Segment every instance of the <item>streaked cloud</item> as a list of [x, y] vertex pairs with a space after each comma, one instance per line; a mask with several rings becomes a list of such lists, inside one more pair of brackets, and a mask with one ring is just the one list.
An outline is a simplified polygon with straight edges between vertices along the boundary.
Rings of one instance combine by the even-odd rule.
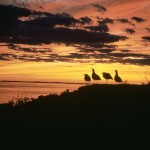
[[133, 20], [137, 22], [138, 23], [144, 22], [145, 20], [145, 19], [138, 17], [135, 16], [131, 18]]
[[95, 3], [94, 5], [94, 3], [92, 4], [91, 5], [96, 8], [98, 12], [102, 12], [103, 13], [107, 11], [107, 7], [106, 9], [105, 7]]
[[126, 32], [130, 34], [135, 34], [136, 32], [134, 29], [126, 28], [125, 31]]
[[51, 52], [53, 51], [49, 48], [42, 48], [28, 47], [22, 47], [18, 45], [12, 44], [8, 44], [8, 48], [9, 48], [16, 51], [27, 52], [38, 53], [42, 53]]
[[143, 36], [142, 39], [147, 42], [150, 42], [150, 36]]
[[[65, 1], [38, 1], [38, 9], [34, 10], [30, 9], [27, 4], [23, 6], [23, 3], [28, 3], [29, 7], [34, 1], [27, 0], [29, 1], [20, 1], [21, 9], [16, 3], [16, 6], [9, 5], [0, 5], [0, 14], [7, 14], [5, 16], [1, 15], [0, 30], [1, 35], [0, 38], [0, 43], [5, 43], [12, 52], [13, 53], [0, 53], [0, 60], [7, 60], [38, 61], [52, 62], [57, 61], [61, 61], [76, 62], [80, 61], [85, 62], [85, 60], [90, 62], [91, 57], [96, 62], [116, 62], [137, 64], [144, 65], [149, 65], [149, 54], [145, 54], [140, 50], [132, 51], [132, 46], [135, 50], [136, 45], [131, 44], [133, 41], [130, 44], [130, 46], [125, 46], [127, 41], [132, 40], [136, 41], [138, 36], [138, 42], [150, 42], [149, 36], [145, 35], [149, 32], [149, 26], [146, 24], [147, 22], [146, 18], [139, 16], [136, 11], [134, 15], [126, 16], [111, 16], [111, 12], [113, 15], [113, 11], [111, 8], [115, 7], [113, 0], [112, 2], [113, 4], [102, 1], [95, 1], [87, 0], [86, 2], [82, 0], [74, 2], [69, 0]], [[58, 45], [64, 44], [67, 50], [67, 46], [74, 47], [74, 51], [67, 51], [67, 53], [61, 55], [61, 47], [59, 53], [58, 51], [54, 51], [52, 47], [48, 48], [38, 48], [38, 46], [45, 45], [50, 45], [54, 43]], [[62, 10], [67, 10], [62, 13], [54, 8], [46, 12], [46, 8], [52, 8], [54, 3], [57, 4], [58, 8], [62, 7], [61, 11]], [[124, 42], [124, 47], [118, 47], [120, 41]], [[117, 0], [117, 5], [121, 5], [121, 1]], [[57, 13], [52, 13], [51, 10], [55, 9]], [[93, 13], [87, 15], [88, 10]], [[80, 13], [80, 15], [76, 15], [75, 11]], [[145, 29], [145, 32], [141, 31]], [[34, 47], [36, 44], [36, 48]], [[20, 46], [25, 45], [27, 46]]]
[[[15, 43], [20, 44], [41, 44], [43, 43], [48, 44], [53, 42], [56, 43], [63, 43], [67, 45], [78, 44], [88, 44], [97, 42], [108, 43], [115, 42], [120, 40], [124, 40], [127, 38], [124, 36], [120, 36], [107, 33], [102, 33], [109, 29], [107, 28], [106, 24], [101, 24], [100, 23], [98, 32], [96, 32], [96, 26], [92, 26], [88, 27], [86, 27], [92, 31], [87, 31], [83, 28], [84, 29], [78, 29], [75, 24], [80, 23], [84, 25], [83, 21], [87, 23], [91, 22], [90, 18], [85, 17], [78, 20], [73, 17], [69, 15], [64, 13], [62, 14], [56, 14], [37, 12], [32, 12], [27, 9], [20, 8], [12, 6], [4, 6], [4, 11], [8, 10], [7, 16], [8, 15], [9, 16], [9, 12], [11, 13], [10, 16], [15, 19], [12, 20], [12, 22], [17, 21], [15, 20], [19, 21], [20, 25], [18, 27], [18, 24], [13, 24], [14, 28], [13, 28], [11, 33], [8, 38], [1, 38], [1, 42]], [[28, 16], [29, 18], [27, 21], [23, 21], [19, 20], [20, 19], [18, 18], [23, 16]], [[14, 10], [12, 11], [16, 10], [17, 13], [13, 14], [9, 9]], [[71, 25], [77, 28], [75, 29], [69, 28], [70, 24]], [[62, 25], [65, 27], [57, 27], [57, 25]], [[11, 22], [9, 17], [5, 17]], [[2, 21], [6, 23], [4, 17]], [[30, 19], [30, 14], [31, 16], [32, 14], [32, 19]], [[21, 10], [21, 14], [18, 15], [18, 14]], [[37, 17], [37, 14], [39, 14], [39, 17]], [[34, 17], [35, 14], [35, 19]], [[8, 26], [9, 28], [9, 23]], [[3, 24], [2, 27], [3, 29]]]

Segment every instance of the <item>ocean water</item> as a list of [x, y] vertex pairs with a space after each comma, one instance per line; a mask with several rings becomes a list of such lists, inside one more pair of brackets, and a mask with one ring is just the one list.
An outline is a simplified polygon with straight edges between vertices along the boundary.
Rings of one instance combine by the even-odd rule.
[[67, 89], [71, 92], [78, 89], [81, 86], [85, 84], [81, 84], [65, 83], [44, 83], [20, 82], [0, 82], [0, 103], [6, 103], [11, 100], [16, 101], [20, 98], [25, 98], [23, 97], [32, 98], [36, 98], [41, 95], [46, 96], [44, 95], [49, 95], [50, 93], [54, 94], [59, 94]]

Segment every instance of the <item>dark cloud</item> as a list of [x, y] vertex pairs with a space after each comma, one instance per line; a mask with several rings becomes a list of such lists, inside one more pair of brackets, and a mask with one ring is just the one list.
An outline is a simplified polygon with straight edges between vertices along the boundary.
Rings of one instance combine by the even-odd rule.
[[7, 61], [16, 60], [17, 58], [18, 57], [14, 54], [6, 53], [2, 53], [4, 54], [0, 54], [0, 60]]
[[[118, 62], [126, 64], [127, 62], [127, 64], [142, 65], [148, 65], [149, 67], [150, 63], [150, 55], [137, 54], [133, 53], [109, 53], [111, 54], [103, 55], [98, 55], [100, 56], [96, 58], [98, 59], [102, 59], [103, 57], [103, 60], [107, 59], [111, 61], [109, 61], [110, 63], [114, 62]], [[100, 60], [96, 61], [99, 62], [99, 61]]]
[[80, 44], [87, 45], [92, 43], [95, 42], [109, 43], [114, 42], [121, 40], [124, 40], [128, 37], [123, 36], [119, 36], [107, 33], [91, 32], [85, 30], [79, 29], [60, 28], [44, 28], [37, 27], [33, 28], [24, 28], [16, 31], [15, 35], [13, 38], [5, 39], [6, 38], [0, 39], [1, 42], [21, 44], [39, 44], [46, 43], [44, 44], [55, 43], [63, 43], [67, 45]]
[[113, 49], [100, 49], [99, 52], [104, 53], [110, 53], [114, 51]]
[[150, 36], [143, 36], [142, 39], [146, 42], [150, 42]]
[[126, 23], [131, 24], [131, 23], [128, 19], [124, 18], [120, 18], [116, 20], [122, 23]]
[[108, 32], [109, 31], [109, 27], [105, 24], [101, 24], [97, 26], [89, 26], [85, 28], [88, 29], [91, 31], [98, 32], [96, 31], [101, 32]]
[[150, 27], [146, 27], [148, 28], [144, 28], [149, 32], [150, 32]]
[[115, 45], [108, 45], [104, 44], [100, 43], [102, 44], [98, 43], [92, 43], [91, 45], [85, 46], [76, 46], [76, 49], [77, 47], [80, 51], [78, 52], [85, 53], [96, 53], [94, 52], [98, 53], [96, 52], [103, 53], [110, 53], [114, 51], [116, 51], [114, 50], [118, 47]]
[[120, 50], [121, 52], [126, 53], [132, 51], [130, 50]]
[[79, 24], [83, 26], [84, 25], [88, 25], [93, 23], [92, 19], [86, 16], [82, 17], [78, 19], [76, 19], [72, 16], [66, 13], [57, 14], [53, 14], [45, 12], [35, 12], [35, 10], [32, 14], [34, 18], [34, 19], [29, 20], [23, 23], [26, 25], [35, 26], [46, 27], [50, 27], [52, 28], [58, 25], [67, 26], [65, 27], [74, 26], [78, 24]]
[[78, 22], [82, 25], [89, 24], [87, 25], [92, 24], [93, 20], [92, 22], [92, 19], [86, 16], [84, 17], [82, 17], [78, 19]]
[[95, 54], [97, 53], [89, 54], [91, 53], [83, 54], [76, 53], [72, 53], [68, 56], [63, 56], [66, 58], [78, 59], [82, 60], [82, 58], [86, 59], [86, 60], [90, 58], [95, 58], [95, 62], [97, 63], [104, 62], [106, 63], [119, 62], [126, 64], [126, 63], [140, 65], [150, 65], [150, 55], [137, 54], [133, 53], [103, 53]]
[[19, 17], [26, 17], [30, 15], [31, 13], [31, 11], [25, 8], [20, 8], [15, 6], [7, 5], [0, 5], [0, 19], [1, 17], [0, 26], [0, 35], [6, 36], [7, 35], [12, 35], [15, 29], [19, 28], [20, 24], [21, 26], [21, 20], [20, 22]]
[[97, 17], [99, 25], [100, 24], [113, 24], [114, 22], [114, 20], [109, 18], [101, 18]]
[[59, 60], [59, 57], [56, 55], [47, 55], [47, 57], [43, 57], [42, 55], [35, 54], [37, 55], [29, 54], [16, 54], [6, 53], [2, 53], [4, 54], [0, 54], [0, 60], [7, 61], [17, 60], [28, 61], [33, 61], [38, 62], [42, 61], [47, 62], [54, 62], [55, 60]]
[[13, 44], [9, 43], [11, 44], [8, 44], [8, 46], [9, 48], [17, 51], [28, 52], [37, 53], [41, 53], [52, 52], [52, 50], [48, 48], [42, 48], [28, 47], [23, 47]]
[[60, 25], [69, 26], [74, 24], [77, 23], [77, 20], [73, 17], [68, 14], [64, 13], [60, 14], [55, 14], [43, 13], [39, 12], [40, 15], [43, 14], [42, 18], [41, 16], [37, 18], [24, 22], [27, 25], [34, 27], [38, 26], [41, 27], [55, 27], [56, 25]]
[[10, 19], [11, 18], [15, 19], [14, 18], [16, 19], [20, 17], [21, 17], [25, 16], [23, 17], [28, 16], [32, 13], [31, 12], [29, 9], [16, 7], [17, 6], [7, 5], [0, 5], [0, 16], [3, 20], [4, 19], [8, 17]]
[[92, 6], [96, 8], [98, 12], [102, 12], [102, 13], [107, 11], [107, 9], [105, 7], [98, 4], [91, 4]]
[[149, 67], [150, 63], [150, 59], [145, 58], [139, 59], [133, 58], [135, 59], [126, 59], [122, 60], [122, 63], [128, 63], [138, 65], [148, 65]]
[[[59, 14], [53, 14], [45, 12], [41, 12], [31, 11], [25, 8], [20, 8], [13, 6], [1, 6], [2, 10], [1, 11], [0, 9], [1, 13], [6, 13], [6, 17], [2, 17], [2, 22], [4, 23], [0, 23], [1, 27], [3, 33], [7, 32], [10, 34], [5, 34], [6, 38], [1, 33], [0, 38], [0, 42], [10, 43], [15, 44], [40, 44], [59, 43], [63, 43], [67, 45], [79, 44], [84, 45], [89, 45], [92, 43], [107, 43], [116, 42], [120, 40], [124, 40], [128, 37], [114, 35], [107, 33], [103, 33], [101, 32], [106, 32], [110, 31], [106, 24], [102, 23], [101, 23], [97, 26], [92, 26], [86, 27], [91, 31], [87, 31], [84, 29], [80, 29], [75, 25], [80, 23], [84, 26], [86, 24], [88, 25], [92, 23], [92, 22], [91, 18], [87, 17], [82, 17], [78, 19], [78, 20], [73, 17], [70, 15], [65, 13]], [[20, 50], [28, 52], [36, 51], [35, 49], [23, 48], [19, 48]], [[27, 21], [23, 21], [19, 20], [19, 17], [28, 17]], [[105, 19], [105, 22], [111, 22], [107, 20], [109, 19]], [[77, 29], [70, 28], [70, 26], [77, 28]], [[62, 27], [58, 27], [58, 25], [64, 26]], [[103, 8], [98, 5], [101, 9]], [[8, 19], [10, 23], [8, 23]], [[4, 19], [7, 18], [6, 20]]]
[[[13, 6], [0, 6], [0, 17], [2, 18], [0, 24], [0, 43], [7, 43], [8, 47], [14, 50], [12, 53], [8, 53], [0, 54], [0, 60], [8, 60], [39, 61], [51, 62], [58, 61], [64, 61], [73, 62], [75, 58], [83, 62], [86, 58], [86, 61], [91, 60], [88, 58], [94, 58], [96, 62], [117, 62], [146, 65], [149, 65], [150, 55], [132, 53], [128, 50], [123, 50], [119, 52], [121, 53], [116, 52], [117, 46], [112, 44], [121, 40], [126, 40], [128, 37], [115, 35], [108, 33], [109, 29], [107, 25], [109, 24], [113, 24], [115, 20], [108, 18], [98, 18], [98, 25], [94, 26], [91, 18], [85, 16], [77, 19], [70, 15], [65, 13], [59, 14], [53, 14], [45, 12], [41, 12], [31, 11], [25, 8], [20, 8]], [[58, 54], [47, 54], [47, 52], [51, 52], [51, 49], [45, 49], [30, 47], [20, 46], [17, 44], [27, 44], [34, 45], [47, 44], [51, 43], [55, 43], [59, 44], [61, 43], [72, 46], [77, 47], [79, 52], [69, 53], [65, 56], [62, 56]], [[105, 12], [107, 8], [103, 9], [101, 5], [94, 4], [93, 6], [97, 8], [101, 12]], [[128, 19], [123, 18], [116, 21], [123, 23], [132, 24]], [[124, 29], [128, 33], [133, 34], [135, 30], [128, 28]], [[150, 39], [149, 35], [141, 38], [149, 43]], [[21, 17], [27, 17], [27, 21], [20, 20]], [[136, 22], [140, 22], [138, 17], [138, 19], [133, 18]], [[26, 53], [24, 54], [20, 54], [19, 51]], [[17, 51], [17, 53], [14, 52]]]
[[125, 31], [126, 32], [130, 34], [135, 34], [136, 32], [134, 29], [126, 28]]
[[133, 16], [135, 17], [130, 18], [133, 20], [137, 22], [138, 23], [140, 23], [146, 21], [142, 18], [138, 17]]
[[[67, 58], [75, 58], [76, 59], [77, 58], [77, 59], [84, 59], [87, 58], [88, 55], [85, 54], [80, 54], [80, 53], [70, 53], [67, 57]], [[66, 57], [66, 56], [65, 57]]]
[[82, 17], [78, 19], [76, 19], [72, 16], [66, 13], [57, 14], [53, 14], [45, 12], [35, 12], [35, 10], [32, 14], [34, 19], [29, 20], [23, 23], [26, 25], [32, 26], [37, 27], [35, 26], [46, 27], [50, 27], [52, 28], [58, 25], [67, 26], [65, 27], [74, 26], [78, 24], [83, 25], [81, 26], [92, 24], [93, 22], [94, 21], [90, 18], [86, 16]]
[[94, 58], [95, 59], [95, 63], [103, 62], [108, 63], [116, 62], [132, 64], [141, 65], [150, 65], [150, 55], [143, 54], [127, 53], [115, 53], [107, 51], [107, 48], [104, 52], [102, 51], [98, 51], [101, 53], [89, 53], [87, 52], [83, 54], [75, 52], [76, 53], [70, 53], [65, 56], [60, 56], [57, 54], [50, 54], [46, 55], [36, 54], [35, 55], [29, 54], [11, 54], [7, 53], [3, 54], [0, 54], [0, 60], [9, 61], [16, 60], [29, 61], [42, 62], [40, 61], [47, 62], [61, 61], [64, 62], [74, 62], [74, 60], [78, 60], [80, 62], [90, 62], [90, 58]]
[[108, 56], [118, 57], [123, 58], [128, 57], [141, 58], [150, 59], [150, 55], [143, 54], [135, 53], [129, 52], [131, 53], [112, 53]]

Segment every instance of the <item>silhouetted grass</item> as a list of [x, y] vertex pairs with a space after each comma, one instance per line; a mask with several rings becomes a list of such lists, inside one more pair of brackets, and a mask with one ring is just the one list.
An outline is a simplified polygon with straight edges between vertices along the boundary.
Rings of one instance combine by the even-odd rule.
[[40, 96], [36, 99], [32, 99], [31, 101], [23, 101], [18, 103], [14, 107], [12, 103], [0, 105], [1, 135], [4, 141], [10, 144], [2, 144], [1, 147], [19, 147], [27, 149], [46, 149], [46, 147], [53, 150], [70, 149], [82, 150], [87, 149], [117, 150], [132, 149], [148, 149], [149, 141], [150, 113], [150, 85], [131, 85], [127, 84], [121, 85], [102, 85], [98, 84], [96, 85], [92, 85], [84, 86], [73, 92], [65, 91], [60, 94], [62, 95], [51, 94], [47, 96]]

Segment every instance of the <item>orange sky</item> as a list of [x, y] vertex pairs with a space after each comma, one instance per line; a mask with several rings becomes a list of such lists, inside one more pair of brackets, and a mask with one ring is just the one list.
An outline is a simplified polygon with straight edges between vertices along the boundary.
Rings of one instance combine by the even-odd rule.
[[[55, 41], [50, 43], [34, 44], [34, 45], [22, 42], [20, 43], [13, 43], [1, 41], [0, 44], [0, 80], [24, 80], [55, 81], [82, 82], [84, 73], [91, 74], [91, 68], [95, 68], [100, 75], [102, 71], [109, 72], [113, 75], [115, 69], [118, 69], [124, 81], [128, 81], [130, 83], [137, 83], [146, 82], [147, 79], [150, 80], [150, 42], [142, 39], [145, 36], [150, 36], [150, 31], [148, 31], [150, 24], [149, 16], [150, 12], [150, 0], [98, 0], [78, 0], [74, 1], [68, 0], [55, 0], [35, 1], [16, 0], [16, 2], [4, 0], [0, 2], [0, 4], [12, 4], [18, 7], [26, 7], [33, 10], [55, 14], [64, 12], [70, 14], [77, 20], [81, 17], [87, 16], [93, 20], [93, 25], [77, 26], [62, 26], [60, 27], [71, 29], [79, 28], [86, 31], [85, 28], [97, 26], [97, 18], [111, 18], [115, 23], [111, 24], [107, 24], [109, 28], [108, 34], [114, 34], [118, 36], [126, 36], [129, 38], [122, 41], [118, 41], [110, 43], [103, 43], [110, 45], [118, 45], [113, 49], [109, 49], [113, 52], [102, 52], [108, 48], [106, 47], [99, 48], [95, 47], [89, 47], [89, 43], [84, 44], [80, 43], [66, 43], [67, 39], [62, 42]], [[98, 7], [94, 7], [93, 4], [97, 4], [100, 6], [104, 6], [108, 10], [105, 12], [99, 12]], [[130, 18], [135, 16], [143, 19], [143, 22], [138, 22]], [[128, 28], [135, 31], [135, 33], [131, 34], [124, 31]], [[126, 23], [118, 21], [120, 19], [126, 19], [130, 22]], [[8, 42], [10, 37], [5, 37], [4, 40]], [[63, 34], [66, 38], [66, 30]], [[29, 15], [28, 20], [32, 19]], [[19, 28], [23, 26], [24, 25], [20, 25]], [[88, 40], [87, 36], [85, 40]], [[9, 47], [8, 44], [12, 44]]]

